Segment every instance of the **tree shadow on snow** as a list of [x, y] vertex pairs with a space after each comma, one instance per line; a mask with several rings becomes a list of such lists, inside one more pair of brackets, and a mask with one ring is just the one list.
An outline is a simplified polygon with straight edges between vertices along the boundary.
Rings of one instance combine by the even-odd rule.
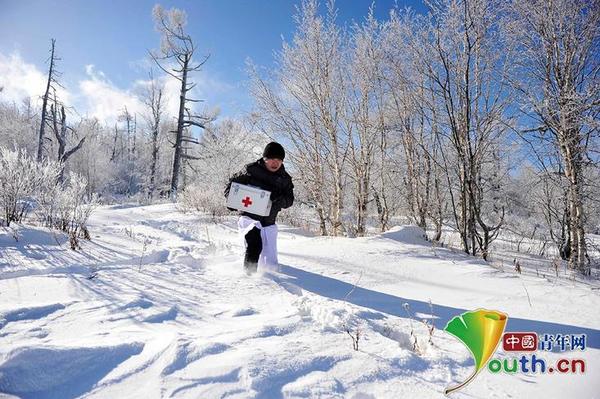
[[[412, 314], [419, 313], [427, 314], [431, 313], [430, 306], [427, 302], [400, 297], [364, 288], [326, 276], [310, 272], [285, 265], [281, 265], [281, 272], [293, 279], [293, 283], [303, 289], [325, 297], [337, 300], [344, 300], [353, 304], [398, 317], [407, 317], [403, 304], [408, 303]], [[586, 346], [591, 348], [600, 349], [600, 330], [578, 326], [544, 321], [515, 318], [509, 316], [505, 331], [537, 332], [539, 334], [587, 334]], [[452, 318], [464, 312], [480, 308], [475, 302], [472, 309], [466, 309], [451, 307], [439, 304], [433, 303], [434, 322], [436, 329], [443, 329]]]

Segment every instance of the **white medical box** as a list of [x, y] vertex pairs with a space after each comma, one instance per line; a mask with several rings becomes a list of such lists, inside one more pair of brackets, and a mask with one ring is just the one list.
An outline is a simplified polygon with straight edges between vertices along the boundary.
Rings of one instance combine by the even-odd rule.
[[234, 182], [231, 185], [227, 201], [227, 207], [261, 216], [268, 216], [270, 212], [272, 203], [270, 199], [270, 192], [256, 187], [240, 184]]

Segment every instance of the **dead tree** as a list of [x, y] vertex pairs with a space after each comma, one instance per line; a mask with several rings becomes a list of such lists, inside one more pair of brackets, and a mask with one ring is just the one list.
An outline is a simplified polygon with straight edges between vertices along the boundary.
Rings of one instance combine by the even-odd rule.
[[43, 156], [43, 147], [45, 135], [45, 129], [48, 117], [47, 112], [50, 95], [51, 90], [56, 91], [56, 86], [60, 86], [57, 79], [60, 74], [56, 69], [56, 62], [61, 59], [55, 56], [55, 39], [51, 39], [51, 47], [49, 61], [49, 69], [45, 92], [42, 98], [41, 120], [38, 138], [37, 157], [37, 161], [41, 163]]
[[75, 130], [67, 125], [67, 118], [64, 105], [60, 105], [60, 111], [57, 110], [59, 104], [56, 98], [56, 93], [54, 97], [54, 102], [50, 107], [50, 119], [51, 123], [50, 127], [57, 141], [58, 149], [58, 154], [57, 159], [61, 166], [58, 180], [61, 184], [64, 179], [64, 171], [65, 165], [68, 159], [83, 146], [83, 144], [86, 138], [85, 136], [79, 140], [78, 144], [67, 150], [67, 141], [68, 143], [67, 134], [69, 132], [76, 134]]
[[[184, 30], [186, 23], [186, 13], [176, 8], [165, 11], [160, 5], [156, 5], [153, 10], [156, 28], [161, 33], [161, 47], [159, 51], [150, 53], [151, 58], [155, 61], [159, 68], [172, 77], [178, 80], [181, 84], [177, 122], [177, 127], [175, 131], [174, 152], [170, 194], [172, 200], [176, 199], [179, 182], [179, 176], [183, 158], [194, 158], [190, 155], [185, 155], [183, 149], [183, 142], [198, 143], [197, 139], [184, 136], [185, 129], [194, 126], [204, 129], [207, 123], [213, 120], [213, 117], [193, 114], [191, 110], [191, 103], [199, 102], [200, 100], [190, 98], [190, 91], [197, 85], [190, 82], [190, 74], [199, 70], [208, 59], [207, 55], [200, 63], [193, 60], [196, 47], [191, 37]], [[176, 67], [167, 67], [167, 63], [175, 62]]]

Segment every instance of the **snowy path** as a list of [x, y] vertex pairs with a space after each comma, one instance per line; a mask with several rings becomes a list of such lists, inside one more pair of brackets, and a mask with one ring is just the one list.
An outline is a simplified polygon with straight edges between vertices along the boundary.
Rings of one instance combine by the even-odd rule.
[[[280, 234], [281, 272], [247, 277], [241, 272], [240, 259], [241, 246], [231, 221], [214, 225], [196, 215], [177, 213], [170, 204], [144, 207], [108, 207], [100, 209], [91, 220], [92, 241], [83, 243], [83, 252], [68, 251], [65, 238], [39, 229], [21, 228], [18, 242], [10, 235], [0, 233], [0, 395], [26, 398], [125, 397], [129, 398], [312, 397], [356, 398], [441, 397], [446, 386], [466, 379], [474, 365], [465, 347], [450, 335], [435, 330], [431, 346], [425, 324], [407, 318], [404, 302], [417, 318], [430, 317], [431, 301], [436, 326], [441, 329], [449, 318], [481, 306], [509, 313], [507, 330], [588, 333], [588, 349], [578, 355], [588, 361], [586, 375], [526, 375], [492, 374], [484, 370], [471, 384], [453, 397], [576, 396], [586, 398], [600, 391], [600, 314], [600, 293], [586, 285], [503, 273], [479, 261], [445, 249], [431, 247], [414, 228], [406, 227], [375, 237], [357, 239], [308, 237], [286, 228]], [[359, 351], [354, 351], [346, 328], [361, 331]], [[411, 324], [419, 341], [419, 354], [412, 350]]]

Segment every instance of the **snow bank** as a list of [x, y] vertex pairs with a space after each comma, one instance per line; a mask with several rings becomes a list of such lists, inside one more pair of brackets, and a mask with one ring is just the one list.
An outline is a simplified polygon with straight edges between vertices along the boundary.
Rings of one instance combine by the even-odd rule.
[[[5, 232], [0, 238], [0, 392], [24, 398], [159, 398], [166, 397], [199, 398], [227, 397], [252, 398], [322, 397], [333, 398], [440, 398], [445, 387], [462, 381], [472, 372], [474, 363], [466, 347], [442, 330], [446, 321], [464, 311], [482, 307], [508, 312], [510, 330], [582, 332], [588, 333], [588, 350], [575, 354], [587, 362], [588, 373], [556, 376], [493, 374], [484, 370], [469, 386], [452, 395], [457, 398], [568, 397], [591, 398], [600, 388], [595, 371], [600, 368], [600, 315], [592, 310], [600, 307], [600, 291], [589, 284], [527, 276], [500, 269], [462, 253], [431, 246], [417, 226], [399, 226], [381, 235], [354, 239], [301, 235], [283, 227], [279, 239], [281, 271], [267, 270], [248, 278], [242, 270], [242, 248], [233, 218], [219, 224], [209, 223], [207, 217], [176, 212], [172, 204], [148, 206], [101, 207], [89, 222], [93, 241], [82, 241], [82, 251], [72, 251], [41, 229], [17, 227], [22, 234], [19, 243]], [[357, 351], [353, 350], [353, 336], [360, 335]], [[556, 360], [560, 354], [551, 353], [548, 358]], [[435, 325], [431, 338], [427, 328]]]

